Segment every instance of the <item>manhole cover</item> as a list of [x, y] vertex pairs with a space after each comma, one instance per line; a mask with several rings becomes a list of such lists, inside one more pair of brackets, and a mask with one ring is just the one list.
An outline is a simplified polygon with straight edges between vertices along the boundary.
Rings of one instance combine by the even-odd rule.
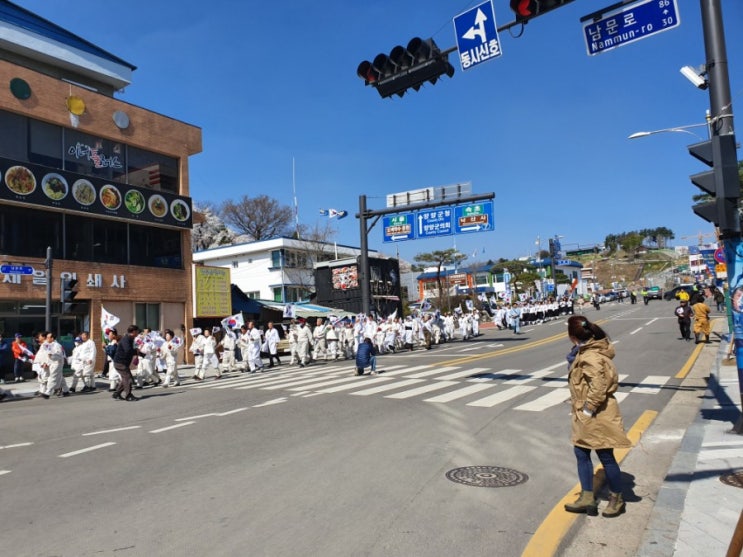
[[726, 474], [720, 477], [720, 481], [723, 483], [734, 487], [743, 488], [743, 471], [738, 471], [730, 474]]
[[517, 485], [525, 482], [529, 479], [527, 475], [516, 470], [501, 467], [491, 466], [472, 466], [453, 469], [447, 472], [446, 476], [449, 480], [466, 485], [477, 487], [505, 487]]

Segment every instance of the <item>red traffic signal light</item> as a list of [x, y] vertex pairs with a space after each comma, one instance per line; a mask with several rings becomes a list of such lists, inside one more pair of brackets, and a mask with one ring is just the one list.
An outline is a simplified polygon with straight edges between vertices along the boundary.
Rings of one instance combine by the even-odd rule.
[[574, 0], [510, 0], [510, 6], [515, 14], [517, 22], [526, 22], [536, 17], [573, 1]]

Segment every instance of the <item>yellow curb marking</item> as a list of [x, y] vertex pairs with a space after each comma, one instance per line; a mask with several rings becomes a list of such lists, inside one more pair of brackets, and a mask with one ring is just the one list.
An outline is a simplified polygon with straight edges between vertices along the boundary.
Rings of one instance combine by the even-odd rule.
[[[550, 557], [555, 555], [560, 543], [580, 515], [564, 511], [564, 505], [572, 502], [580, 491], [582, 486], [578, 483], [556, 504], [536, 531], [522, 553], [522, 557]], [[627, 433], [627, 436], [635, 447], [642, 435], [658, 415], [657, 411], [646, 410], [638, 419]], [[632, 448], [623, 448], [614, 451], [617, 462], [621, 462]], [[595, 476], [602, 466], [598, 466], [594, 472]], [[600, 490], [600, 485], [595, 487]]]

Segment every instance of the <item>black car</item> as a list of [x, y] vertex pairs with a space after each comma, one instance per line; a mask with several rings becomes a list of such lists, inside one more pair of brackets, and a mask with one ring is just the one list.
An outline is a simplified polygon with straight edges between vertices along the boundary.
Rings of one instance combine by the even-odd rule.
[[688, 284], [683, 284], [685, 285], [680, 285], [668, 290], [663, 294], [663, 298], [668, 301], [678, 299], [679, 292], [686, 292], [690, 297], [695, 291], [694, 285]]

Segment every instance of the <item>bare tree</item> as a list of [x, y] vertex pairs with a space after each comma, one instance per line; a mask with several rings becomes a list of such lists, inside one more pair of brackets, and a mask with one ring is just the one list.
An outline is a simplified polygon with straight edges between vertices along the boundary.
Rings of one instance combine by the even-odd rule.
[[265, 240], [291, 234], [290, 226], [293, 219], [293, 211], [291, 207], [284, 205], [280, 205], [278, 201], [265, 195], [262, 195], [252, 198], [244, 194], [238, 201], [227, 200], [220, 206], [220, 214], [225, 222], [239, 233], [247, 234], [255, 241]]
[[340, 252], [334, 242], [336, 232], [328, 221], [314, 226], [300, 225], [298, 230], [299, 238], [295, 246], [286, 250], [285, 257], [285, 270], [287, 277], [292, 284], [300, 286], [306, 291], [314, 290], [314, 263], [349, 257], [353, 254]]

